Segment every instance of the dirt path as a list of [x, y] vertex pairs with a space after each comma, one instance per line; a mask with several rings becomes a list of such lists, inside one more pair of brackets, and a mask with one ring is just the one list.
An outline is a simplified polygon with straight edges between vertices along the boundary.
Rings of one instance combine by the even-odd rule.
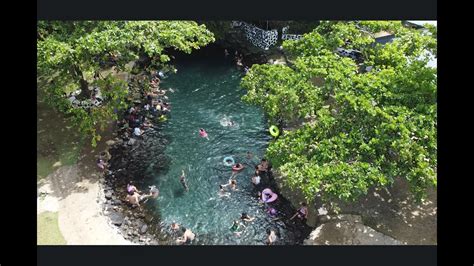
[[87, 178], [82, 175], [79, 164], [70, 166], [64, 166], [59, 168], [42, 181], [38, 188], [38, 208], [37, 213], [39, 214], [45, 211], [58, 212], [58, 221], [59, 229], [65, 240], [68, 245], [129, 245], [133, 243], [125, 240], [112, 225], [108, 223], [108, 218], [102, 214], [101, 202], [103, 197], [98, 180], [98, 175], [94, 173]]

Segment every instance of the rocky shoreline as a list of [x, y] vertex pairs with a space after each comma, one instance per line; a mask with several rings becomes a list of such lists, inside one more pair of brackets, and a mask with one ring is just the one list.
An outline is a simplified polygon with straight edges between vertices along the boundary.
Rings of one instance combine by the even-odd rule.
[[[133, 243], [144, 245], [151, 245], [170, 244], [166, 232], [160, 231], [160, 227], [155, 223], [153, 215], [148, 208], [139, 208], [130, 206], [125, 200], [127, 182], [131, 180], [144, 187], [140, 180], [137, 180], [128, 173], [131, 170], [139, 169], [141, 167], [133, 167], [135, 160], [126, 161], [125, 158], [139, 159], [129, 155], [146, 141], [148, 132], [153, 131], [163, 120], [158, 120], [160, 112], [153, 116], [147, 111], [145, 116], [151, 120], [152, 126], [144, 132], [142, 136], [134, 136], [133, 131], [127, 130], [126, 126], [118, 129], [114, 134], [116, 137], [106, 142], [107, 148], [104, 152], [111, 154], [107, 162], [109, 165], [108, 172], [101, 175], [100, 185], [102, 192], [101, 196], [103, 214], [108, 217], [111, 224], [118, 229], [123, 238]], [[147, 77], [152, 76], [148, 73], [142, 72], [135, 75], [130, 75], [130, 79], [129, 86], [131, 90], [132, 99], [129, 99], [132, 104], [129, 108], [146, 102], [148, 100], [142, 95], [146, 92], [143, 90], [144, 82], [148, 82]], [[164, 95], [155, 98], [164, 102], [168, 98]], [[161, 146], [160, 152], [164, 151], [164, 146]], [[134, 172], [134, 176], [139, 173]], [[142, 171], [139, 175], [143, 175]]]

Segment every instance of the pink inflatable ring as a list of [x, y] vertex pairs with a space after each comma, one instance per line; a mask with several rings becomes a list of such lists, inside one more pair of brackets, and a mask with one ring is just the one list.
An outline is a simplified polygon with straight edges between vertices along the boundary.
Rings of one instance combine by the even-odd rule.
[[279, 196], [270, 189], [271, 188], [267, 188], [262, 191], [261, 198], [263, 202], [268, 203], [274, 202], [278, 197]]
[[232, 166], [232, 170], [235, 171], [239, 171], [243, 169], [244, 167], [244, 165], [240, 164], [240, 167], [236, 166], [238, 165], [236, 164]]

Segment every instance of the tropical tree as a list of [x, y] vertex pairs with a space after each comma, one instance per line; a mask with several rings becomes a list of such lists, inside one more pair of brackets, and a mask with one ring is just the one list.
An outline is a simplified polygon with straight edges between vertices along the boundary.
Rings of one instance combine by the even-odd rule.
[[[298, 126], [291, 130], [283, 130], [283, 134], [270, 143], [266, 154], [289, 187], [301, 190], [310, 202], [319, 194], [326, 200], [335, 199], [354, 200], [367, 193], [370, 188], [390, 185], [398, 178], [406, 178], [418, 200], [423, 197], [427, 188], [436, 184], [437, 146], [436, 129], [437, 123], [436, 100], [437, 80], [436, 69], [429, 67], [427, 51], [436, 55], [436, 30], [420, 31], [404, 27], [400, 21], [363, 21], [359, 22], [323, 22], [300, 40], [283, 42], [283, 47], [292, 64], [288, 66], [272, 65], [253, 65], [240, 84], [248, 91], [243, 100], [262, 106], [272, 123], [280, 122], [282, 128], [297, 121]], [[336, 48], [359, 50], [363, 56], [362, 63], [335, 53]], [[391, 43], [381, 45], [375, 41], [373, 34], [381, 30], [393, 33], [395, 37]]]
[[[45, 98], [48, 103], [70, 117], [85, 135], [92, 137], [92, 146], [101, 138], [97, 128], [103, 128], [109, 121], [117, 119], [117, 112], [126, 107], [126, 98], [129, 94], [128, 84], [117, 78], [113, 74], [101, 75], [109, 62], [116, 71], [127, 70], [128, 63], [137, 60], [141, 54], [151, 58], [151, 64], [156, 67], [166, 65], [170, 60], [167, 50], [173, 49], [189, 53], [194, 49], [198, 49], [214, 41], [213, 34], [203, 26], [191, 21], [43, 21], [39, 21], [37, 31], [37, 66], [38, 76], [45, 78], [47, 84], [43, 87]], [[78, 100], [90, 99], [93, 87], [100, 88], [104, 101], [100, 106], [89, 108], [74, 107], [67, 99], [68, 94], [79, 89]]]

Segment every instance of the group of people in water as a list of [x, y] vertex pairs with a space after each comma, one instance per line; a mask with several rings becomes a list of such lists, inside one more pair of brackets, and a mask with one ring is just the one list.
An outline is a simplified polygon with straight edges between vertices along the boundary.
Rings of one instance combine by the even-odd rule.
[[[170, 104], [164, 101], [167, 100], [166, 91], [159, 88], [160, 80], [157, 76], [151, 78], [148, 84], [151, 89], [146, 94], [146, 102], [132, 106], [127, 112], [124, 119], [118, 124], [124, 132], [125, 138], [140, 138], [146, 130], [153, 127], [150, 119], [157, 117], [161, 118], [170, 112], [171, 108]], [[269, 188], [264, 188], [265, 184], [272, 176], [268, 173], [272, 170], [269, 163], [264, 157], [255, 168], [250, 180], [258, 196], [260, 202], [265, 205], [267, 214], [271, 216], [276, 220], [281, 218], [276, 217], [279, 213], [272, 203], [277, 200], [278, 195]], [[137, 207], [141, 209], [141, 203], [145, 203], [151, 198], [156, 199], [159, 195], [159, 189], [155, 186], [150, 186], [148, 192], [139, 191], [132, 181], [129, 181], [126, 188], [126, 194], [125, 201], [129, 203], [132, 207]], [[235, 163], [232, 159], [224, 164], [232, 167], [232, 173], [227, 183], [219, 185], [218, 195], [220, 198], [225, 197], [231, 197], [231, 191], [238, 191], [236, 176], [240, 172], [246, 167], [243, 163]], [[180, 232], [183, 234], [175, 240], [177, 244], [188, 244], [192, 242], [196, 236], [191, 229], [183, 227], [174, 221], [170, 226], [172, 232]], [[243, 212], [239, 219], [234, 220], [229, 230], [238, 237], [244, 232], [246, 227], [256, 219]], [[292, 220], [296, 217], [304, 222], [307, 218], [308, 214], [308, 209], [306, 203], [302, 202], [300, 207], [296, 213], [289, 219]], [[273, 246], [278, 240], [278, 234], [276, 230], [270, 228], [266, 230], [267, 236], [266, 243]], [[110, 159], [110, 154], [102, 154], [97, 162], [97, 166], [104, 171], [108, 168], [107, 160]], [[179, 181], [185, 191], [189, 192], [190, 189], [186, 177], [185, 171], [182, 170]], [[198, 132], [200, 137], [209, 140], [209, 135], [204, 128], [200, 128]], [[229, 118], [225, 117], [224, 126], [232, 127], [237, 124]], [[236, 53], [237, 64], [241, 66], [242, 56]], [[249, 151], [246, 158], [251, 159], [253, 156]], [[229, 54], [226, 49], [226, 56]], [[169, 92], [174, 92], [170, 88]]]

